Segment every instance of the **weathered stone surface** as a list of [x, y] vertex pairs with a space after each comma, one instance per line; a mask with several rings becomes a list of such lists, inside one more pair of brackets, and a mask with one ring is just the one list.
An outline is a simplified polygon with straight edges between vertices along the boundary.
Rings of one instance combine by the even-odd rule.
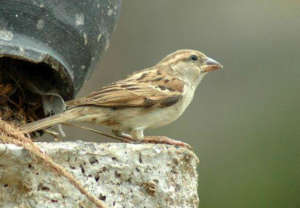
[[[194, 208], [198, 207], [197, 182], [197, 176], [196, 167], [198, 160], [194, 153], [186, 149], [166, 145], [110, 143], [102, 144], [83, 142], [37, 143], [40, 147], [56, 161], [73, 174], [87, 189], [105, 202], [110, 207], [125, 208], [158, 208], [167, 207]], [[0, 144], [0, 207], [11, 208], [25, 208], [29, 207], [38, 208], [80, 208], [95, 207], [63, 177], [59, 176], [50, 169], [44, 166], [41, 161], [31, 156], [25, 149], [9, 144]]]

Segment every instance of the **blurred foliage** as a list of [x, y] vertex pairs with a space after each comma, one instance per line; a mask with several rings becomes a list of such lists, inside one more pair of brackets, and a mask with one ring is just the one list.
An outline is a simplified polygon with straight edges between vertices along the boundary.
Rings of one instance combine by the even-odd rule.
[[[199, 87], [193, 102], [184, 115], [174, 123], [156, 130], [148, 130], [147, 134], [164, 135], [181, 139], [193, 145], [194, 149], [200, 158], [199, 179], [200, 208], [218, 208], [222, 207], [239, 208], [267, 207], [278, 208], [300, 208], [300, 108], [300, 49], [300, 2], [295, 0], [254, 0], [250, 1], [240, 0], [192, 0], [188, 1], [174, 0], [158, 0], [146, 1], [132, 0], [123, 2], [123, 8], [119, 24], [113, 36], [110, 49], [97, 70], [81, 92], [80, 96], [111, 82], [122, 78], [136, 70], [152, 65], [165, 55], [179, 48], [192, 48], [200, 50], [224, 64], [224, 71], [209, 74]], [[73, 130], [69, 136], [77, 138], [87, 137], [86, 132]], [[101, 141], [98, 136], [90, 135], [94, 140]]]

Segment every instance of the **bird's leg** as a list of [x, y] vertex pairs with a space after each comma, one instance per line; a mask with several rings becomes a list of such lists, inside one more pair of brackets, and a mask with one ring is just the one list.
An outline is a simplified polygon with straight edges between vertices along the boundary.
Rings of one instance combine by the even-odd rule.
[[176, 140], [169, 138], [165, 136], [147, 136], [145, 137], [143, 133], [143, 129], [136, 129], [132, 131], [131, 134], [136, 140], [141, 142], [144, 143], [151, 143], [162, 144], [166, 144], [178, 146], [185, 147], [189, 149], [192, 149], [190, 145], [186, 143]]
[[122, 140], [124, 142], [133, 142], [137, 140], [133, 139], [131, 135], [124, 132], [120, 130], [113, 129], [112, 132], [115, 136], [119, 137], [121, 141]]

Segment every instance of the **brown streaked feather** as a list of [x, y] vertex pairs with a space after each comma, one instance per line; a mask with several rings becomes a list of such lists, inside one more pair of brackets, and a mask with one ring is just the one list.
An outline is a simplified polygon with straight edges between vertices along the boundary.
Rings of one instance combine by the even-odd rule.
[[[143, 71], [132, 75], [125, 80], [124, 80], [126, 83], [126, 80], [136, 82], [150, 83], [154, 85], [158, 85], [163, 86], [170, 90], [171, 91], [176, 91], [183, 92], [184, 85], [183, 81], [175, 77], [170, 75], [165, 69], [165, 65], [164, 67], [155, 66], [155, 70], [151, 69], [147, 71]], [[156, 73], [159, 72], [159, 75]]]
[[[162, 70], [158, 80], [157, 73], [156, 75], [157, 70], [150, 70], [137, 73], [132, 75], [126, 79], [117, 82], [105, 87], [98, 91], [92, 93], [86, 97], [80, 98], [66, 103], [70, 107], [94, 105], [94, 106], [109, 107], [117, 108], [122, 107], [141, 107], [148, 108], [154, 106], [163, 107], [167, 107], [172, 105], [178, 102], [182, 96], [182, 94], [184, 87], [184, 83], [182, 80], [173, 77], [163, 71]], [[167, 82], [164, 80], [169, 80]]]

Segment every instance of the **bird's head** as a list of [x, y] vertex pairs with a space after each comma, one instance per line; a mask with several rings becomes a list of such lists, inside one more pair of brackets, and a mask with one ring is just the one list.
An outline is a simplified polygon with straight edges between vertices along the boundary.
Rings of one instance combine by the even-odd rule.
[[182, 49], [174, 52], [167, 56], [159, 62], [160, 65], [169, 66], [171, 71], [179, 76], [183, 79], [190, 82], [192, 84], [198, 85], [202, 79], [208, 72], [218, 70], [224, 67], [220, 63], [209, 57], [200, 51], [188, 49]]

